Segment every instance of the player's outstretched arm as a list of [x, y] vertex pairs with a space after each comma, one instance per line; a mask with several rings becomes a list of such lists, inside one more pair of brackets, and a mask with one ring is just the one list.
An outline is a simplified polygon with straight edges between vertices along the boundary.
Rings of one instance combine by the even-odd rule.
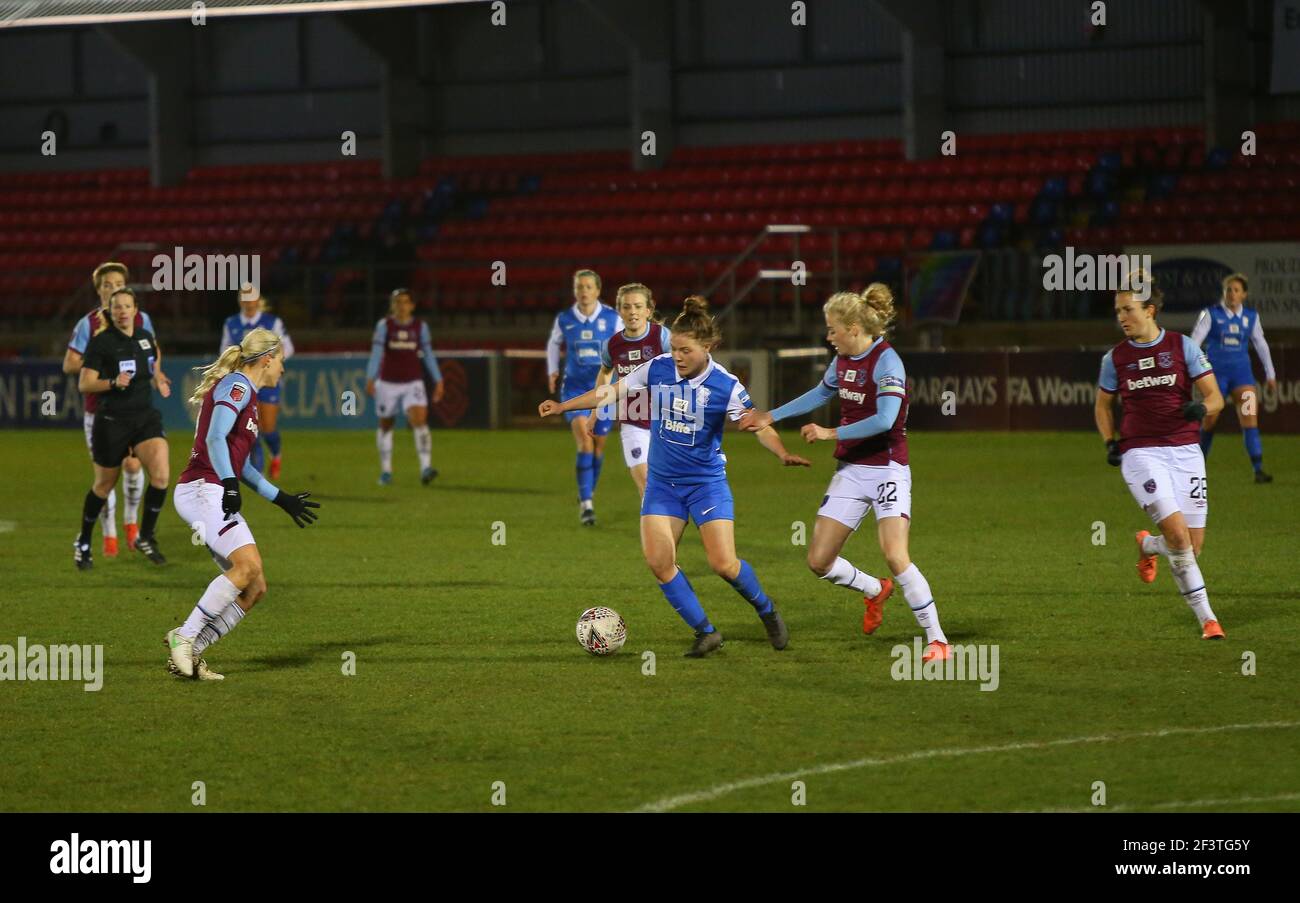
[[761, 445], [777, 457], [784, 466], [797, 466], [810, 467], [811, 463], [806, 458], [789, 453], [785, 447], [777, 431], [769, 425], [755, 432], [755, 437]]
[[623, 379], [617, 383], [599, 386], [581, 395], [564, 402], [559, 402], [549, 399], [539, 405], [539, 416], [544, 417], [565, 413], [572, 410], [582, 410], [606, 405], [614, 401], [625, 402], [626, 383]]
[[755, 409], [740, 419], [739, 424], [741, 429], [756, 432], [780, 420], [809, 413], [822, 407], [831, 399], [835, 397], [836, 391], [823, 381], [804, 394], [768, 412]]

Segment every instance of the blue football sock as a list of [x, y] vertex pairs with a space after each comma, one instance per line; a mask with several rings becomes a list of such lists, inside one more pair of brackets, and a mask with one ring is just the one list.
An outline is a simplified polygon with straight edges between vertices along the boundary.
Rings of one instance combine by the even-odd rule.
[[1244, 428], [1243, 433], [1245, 446], [1255, 471], [1258, 472], [1262, 470], [1262, 443], [1259, 430], [1258, 428]]
[[1204, 456], [1208, 456], [1210, 451], [1214, 436], [1213, 432], [1206, 431], [1202, 430], [1200, 434], [1200, 446]]
[[685, 574], [679, 569], [675, 577], [667, 583], [660, 584], [660, 588], [671, 605], [683, 620], [695, 631], [709, 633], [715, 631]]
[[593, 453], [592, 460], [592, 487], [593, 493], [598, 483], [603, 462], [604, 455]]
[[771, 612], [773, 608], [773, 602], [765, 594], [752, 568], [747, 561], [741, 560], [740, 565], [740, 570], [736, 578], [728, 581], [734, 589], [744, 597], [756, 610], [758, 614], [763, 615]]
[[255, 441], [251, 449], [250, 458], [253, 467], [260, 472], [264, 472], [264, 457], [262, 447], [260, 441]]
[[592, 498], [593, 490], [593, 483], [592, 454], [588, 453], [578, 452], [576, 456], [576, 476], [580, 501], [588, 501]]
[[265, 441], [268, 449], [270, 450], [272, 457], [279, 457], [281, 452], [281, 437], [278, 429], [276, 430], [262, 433], [262, 437]]

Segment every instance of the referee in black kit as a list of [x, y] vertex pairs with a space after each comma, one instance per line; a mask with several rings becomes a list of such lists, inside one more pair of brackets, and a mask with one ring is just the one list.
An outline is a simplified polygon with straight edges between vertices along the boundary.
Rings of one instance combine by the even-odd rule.
[[[109, 301], [110, 324], [92, 338], [86, 348], [78, 385], [81, 392], [101, 395], [92, 430], [92, 454], [95, 476], [94, 485], [85, 497], [80, 534], [74, 544], [74, 561], [78, 569], [87, 570], [93, 566], [90, 542], [95, 524], [108, 496], [117, 483], [123, 458], [132, 453], [140, 459], [150, 478], [144, 497], [144, 511], [136, 548], [158, 566], [166, 562], [158, 548], [154, 532], [164, 502], [169, 479], [169, 453], [160, 412], [150, 403], [158, 350], [153, 334], [136, 325], [137, 305], [134, 291], [127, 286], [114, 292]], [[170, 396], [170, 388], [165, 382], [157, 387], [164, 398]]]

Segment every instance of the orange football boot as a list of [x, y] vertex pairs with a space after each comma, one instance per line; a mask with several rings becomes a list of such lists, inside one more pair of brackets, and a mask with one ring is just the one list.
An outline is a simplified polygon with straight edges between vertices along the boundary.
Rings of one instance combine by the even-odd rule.
[[891, 596], [894, 584], [892, 579], [887, 578], [881, 582], [881, 590], [877, 595], [870, 597], [864, 596], [864, 603], [866, 607], [863, 617], [862, 629], [864, 634], [870, 635], [881, 625], [883, 617], [883, 604]]
[[1217, 620], [1209, 620], [1202, 625], [1202, 639], [1211, 640], [1220, 640], [1225, 639], [1225, 634]]
[[1157, 555], [1147, 555], [1143, 550], [1143, 541], [1152, 534], [1148, 531], [1144, 530], [1136, 533], [1136, 542], [1138, 547], [1139, 559], [1136, 566], [1140, 579], [1144, 582], [1149, 584], [1155, 581], [1157, 573]]
[[279, 479], [281, 471], [281, 460], [279, 456], [275, 456], [271, 460], [269, 471], [269, 477], [271, 480], [275, 480]]
[[937, 641], [932, 641], [927, 646], [921, 662], [925, 663], [936, 659], [941, 660], [946, 660], [952, 657], [952, 650], [950, 644], [944, 643]]
[[136, 547], [136, 542], [139, 532], [139, 526], [135, 523], [126, 523], [124, 526], [126, 534], [127, 548], [133, 551]]
[[110, 537], [105, 536], [103, 540], [103, 555], [106, 557], [117, 557], [118, 553], [118, 540], [116, 536]]

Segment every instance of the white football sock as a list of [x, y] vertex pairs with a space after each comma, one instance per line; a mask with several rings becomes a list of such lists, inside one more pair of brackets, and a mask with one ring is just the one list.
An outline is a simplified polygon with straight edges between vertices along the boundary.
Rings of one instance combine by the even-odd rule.
[[1169, 555], [1170, 551], [1163, 535], [1149, 535], [1142, 540], [1142, 550], [1145, 555]]
[[912, 564], [902, 573], [894, 576], [903, 591], [904, 596], [918, 623], [925, 631], [927, 642], [936, 642], [947, 643], [947, 639], [940, 625], [938, 614], [928, 582], [916, 566]]
[[203, 627], [194, 641], [194, 648], [195, 654], [199, 654], [226, 635], [242, 620], [246, 613], [236, 601], [225, 608], [217, 619]]
[[850, 588], [867, 596], [873, 597], [881, 593], [881, 582], [874, 577], [862, 571], [842, 557], [837, 557], [830, 570], [821, 579], [828, 580], [834, 584]]
[[214, 578], [185, 622], [178, 631], [180, 635], [192, 638], [196, 637], [204, 627], [220, 619], [222, 612], [231, 605], [240, 593], [240, 589], [223, 574]]
[[1169, 554], [1171, 569], [1175, 582], [1187, 603], [1202, 624], [1210, 620], [1217, 620], [1209, 604], [1204, 580], [1192, 549], [1171, 550]]
[[123, 496], [124, 500], [123, 523], [138, 523], [138, 511], [144, 490], [145, 482], [145, 476], [143, 468], [132, 473], [123, 471]]
[[392, 430], [385, 431], [382, 429], [377, 429], [377, 445], [379, 452], [381, 467], [381, 472], [387, 473], [391, 473], [392, 469], [393, 439], [393, 434]]
[[427, 469], [431, 467], [431, 441], [430, 428], [425, 425], [413, 428], [414, 440], [421, 469]]
[[117, 537], [116, 522], [116, 488], [109, 490], [105, 505], [100, 514], [100, 520], [102, 532], [105, 538], [113, 538]]

